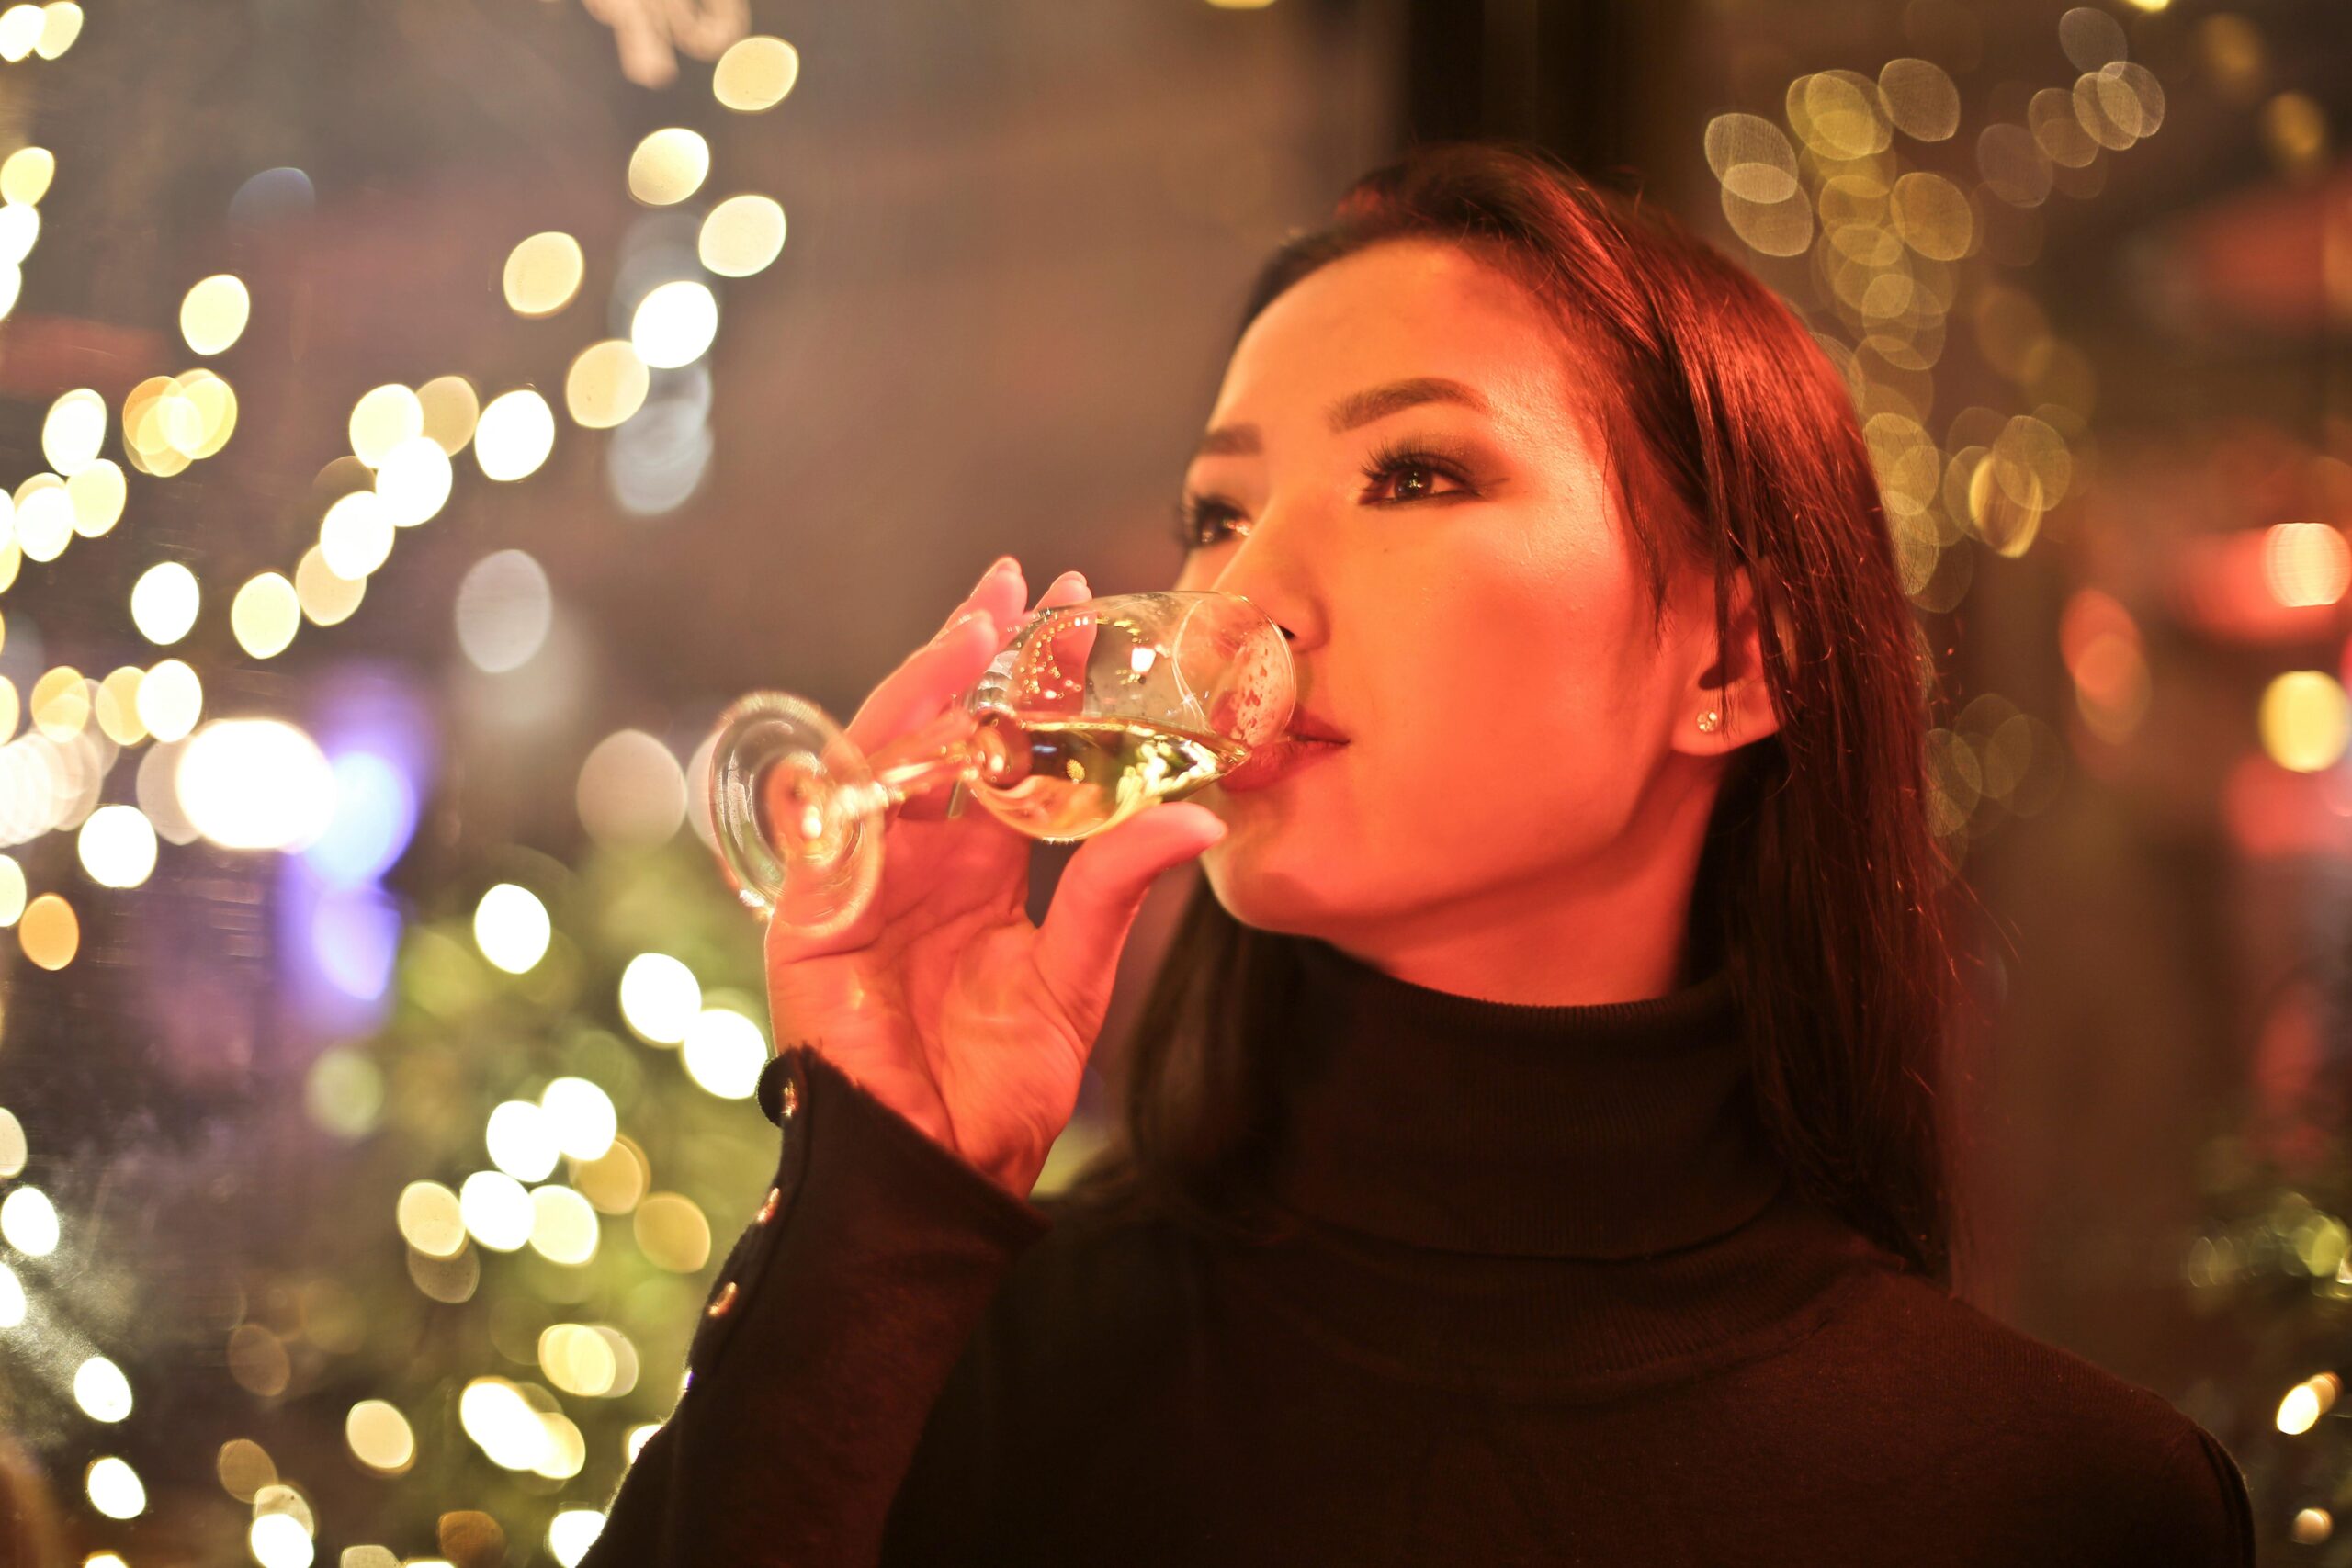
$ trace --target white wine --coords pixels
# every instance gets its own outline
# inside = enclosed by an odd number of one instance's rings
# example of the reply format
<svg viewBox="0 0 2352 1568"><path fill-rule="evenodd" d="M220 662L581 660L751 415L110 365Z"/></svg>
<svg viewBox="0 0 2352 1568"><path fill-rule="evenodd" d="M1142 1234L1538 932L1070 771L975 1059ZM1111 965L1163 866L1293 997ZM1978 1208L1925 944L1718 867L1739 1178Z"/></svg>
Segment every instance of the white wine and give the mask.
<svg viewBox="0 0 2352 1568"><path fill-rule="evenodd" d="M989 811L1026 835L1049 842L1075 841L1126 819L1155 802L1177 797L1229 773L1250 756L1250 748L1225 737L1182 730L1131 718L1093 716L1020 718L1016 729L1028 741L1027 773L1008 785L978 784L970 792Z"/></svg>

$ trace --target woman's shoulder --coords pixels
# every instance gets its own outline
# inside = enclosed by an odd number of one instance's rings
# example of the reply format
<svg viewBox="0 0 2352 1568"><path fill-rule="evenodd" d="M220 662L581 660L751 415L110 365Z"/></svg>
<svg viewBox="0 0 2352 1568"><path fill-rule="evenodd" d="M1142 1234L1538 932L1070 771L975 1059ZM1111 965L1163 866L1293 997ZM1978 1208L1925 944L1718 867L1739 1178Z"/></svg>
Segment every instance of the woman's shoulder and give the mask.
<svg viewBox="0 0 2352 1568"><path fill-rule="evenodd" d="M2161 1396L2076 1354L2002 1322L1973 1303L1915 1274L1888 1270L1875 1273L1857 1289L1823 1331L1861 1367L1877 1367L1906 1379L1914 1395L1984 1419L2047 1427L2053 1434L2087 1424L2106 1424L2177 1438L2195 1425Z"/></svg>
<svg viewBox="0 0 2352 1568"><path fill-rule="evenodd" d="M2002 1323L1977 1306L1915 1275L1889 1271L1873 1274L1804 1347L1786 1371L1824 1403L1871 1415L1864 1429L1897 1427L1906 1435L1902 1448L1922 1465L1975 1473L1974 1496L2007 1498L2022 1517L2047 1517L2053 1529L2083 1531L2101 1553L2145 1551L2136 1562L2252 1563L2253 1530L2245 1481L2237 1463L2212 1434L2162 1396L2072 1352Z"/></svg>

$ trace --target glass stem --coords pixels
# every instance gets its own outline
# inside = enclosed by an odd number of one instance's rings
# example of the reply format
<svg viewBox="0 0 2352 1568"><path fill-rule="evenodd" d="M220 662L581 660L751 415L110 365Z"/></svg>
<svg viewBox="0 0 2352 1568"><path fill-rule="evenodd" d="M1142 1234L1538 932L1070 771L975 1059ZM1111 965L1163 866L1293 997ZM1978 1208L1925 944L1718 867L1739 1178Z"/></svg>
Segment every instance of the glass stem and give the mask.
<svg viewBox="0 0 2352 1568"><path fill-rule="evenodd" d="M876 799L855 804L884 811L911 797L955 783L984 783L984 775L1001 768L1007 750L1000 733L1002 720L986 713L976 715L957 705L921 728L884 746L868 758Z"/></svg>

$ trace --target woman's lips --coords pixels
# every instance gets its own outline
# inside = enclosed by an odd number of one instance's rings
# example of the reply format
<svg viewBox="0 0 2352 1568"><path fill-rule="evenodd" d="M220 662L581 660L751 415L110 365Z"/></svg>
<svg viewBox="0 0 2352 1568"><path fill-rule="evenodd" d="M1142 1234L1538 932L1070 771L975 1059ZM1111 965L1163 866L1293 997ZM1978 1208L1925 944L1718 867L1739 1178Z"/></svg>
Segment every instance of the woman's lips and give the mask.
<svg viewBox="0 0 2352 1568"><path fill-rule="evenodd" d="M1218 782L1225 790L1243 792L1264 788L1277 782L1296 770L1341 749L1344 743L1287 736L1257 749L1242 765Z"/></svg>

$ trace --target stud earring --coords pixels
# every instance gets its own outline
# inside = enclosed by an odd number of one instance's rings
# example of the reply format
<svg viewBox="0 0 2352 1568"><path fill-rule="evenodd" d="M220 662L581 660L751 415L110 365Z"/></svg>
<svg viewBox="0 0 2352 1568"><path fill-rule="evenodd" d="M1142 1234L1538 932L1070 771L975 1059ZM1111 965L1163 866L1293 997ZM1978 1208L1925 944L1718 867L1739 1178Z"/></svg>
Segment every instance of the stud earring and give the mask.
<svg viewBox="0 0 2352 1568"><path fill-rule="evenodd" d="M1711 709L1699 716L1696 721L1697 727L1702 732L1713 732L1719 727L1720 716L1717 710Z"/></svg>

